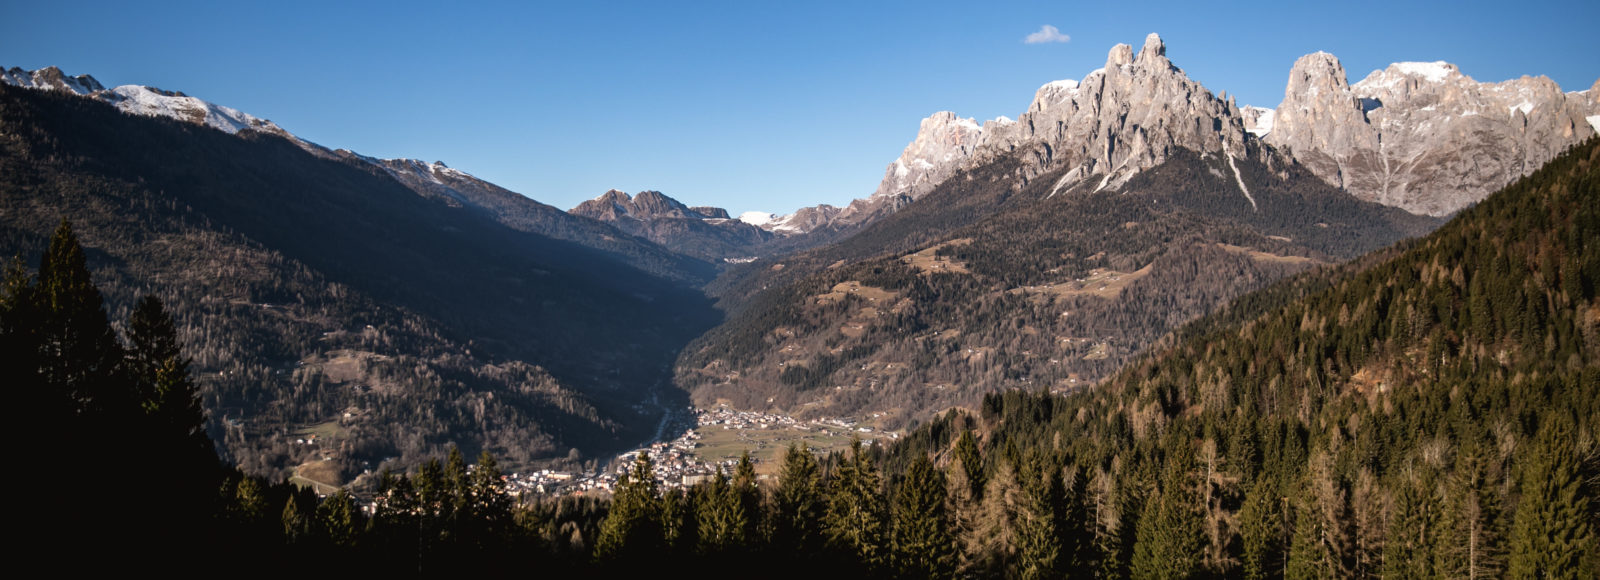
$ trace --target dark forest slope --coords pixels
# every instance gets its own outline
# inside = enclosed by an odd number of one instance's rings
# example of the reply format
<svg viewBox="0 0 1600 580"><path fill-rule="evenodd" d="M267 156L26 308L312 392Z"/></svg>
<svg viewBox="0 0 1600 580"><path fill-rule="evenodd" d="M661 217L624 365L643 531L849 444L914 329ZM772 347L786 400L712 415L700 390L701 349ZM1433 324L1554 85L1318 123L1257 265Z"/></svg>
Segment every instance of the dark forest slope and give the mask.
<svg viewBox="0 0 1600 580"><path fill-rule="evenodd" d="M627 266L600 251L507 227L479 209L452 206L418 195L370 164L316 157L277 137L247 133L236 136L170 120L129 116L94 100L0 86L0 252L33 262L58 221L69 218L87 247L96 282L108 291L113 319L123 319L132 297L151 291L169 303L196 367L212 417L212 432L243 466L261 473L331 456L342 472L389 457L418 457L455 441L470 450L485 446L515 463L544 458L600 456L649 436L659 409L640 406L662 382L678 348L714 317L698 292ZM321 439L314 450L288 444L315 433Z"/></svg>
<svg viewBox="0 0 1600 580"><path fill-rule="evenodd" d="M1600 140L1591 140L1461 214L1429 237L1366 257L1347 267L1316 272L1256 294L1181 333L1185 338L1139 360L1105 384L1061 398L1015 391L986 398L979 420L989 474L1001 465L1026 464L1066 476L1074 522L1062 522L1076 563L1104 571L1172 577L1212 574L1255 577L1426 577L1430 576L1593 577L1600 569L1600 442L1600 302ZM901 456L942 450L970 420L954 414L911 436Z"/></svg>

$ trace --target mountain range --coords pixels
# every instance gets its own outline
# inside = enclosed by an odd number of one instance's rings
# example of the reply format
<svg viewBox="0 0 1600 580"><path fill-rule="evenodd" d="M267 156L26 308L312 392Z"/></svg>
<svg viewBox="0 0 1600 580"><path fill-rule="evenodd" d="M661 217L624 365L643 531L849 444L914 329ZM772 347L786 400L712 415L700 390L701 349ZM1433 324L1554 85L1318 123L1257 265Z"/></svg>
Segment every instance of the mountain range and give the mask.
<svg viewBox="0 0 1600 580"><path fill-rule="evenodd" d="M980 123L945 111L930 116L872 194L840 208L820 204L785 216L690 206L658 192L609 191L566 212L433 161L373 158L304 141L270 121L179 93L132 85L107 89L88 75L71 77L54 68L0 71L0 129L7 135L3 251L32 258L60 218L74 221L118 310L127 308L134 289L157 292L173 304L201 375L214 436L248 470L271 473L331 460L346 477L392 458L405 466L450 444L493 450L514 464L585 463L658 434L662 411L692 400L807 415L875 415L884 426L903 427L1006 386L1071 391L1109 377L1183 324L1279 279L1341 262L1418 234L1597 133L1600 87L1566 93L1544 77L1480 84L1446 63L1397 63L1350 85L1337 58L1317 52L1294 63L1283 102L1273 109L1238 105L1186 76L1154 33L1138 48L1117 44L1100 70L1041 86L1021 115ZM339 442L337 452L297 447L313 433Z"/></svg>

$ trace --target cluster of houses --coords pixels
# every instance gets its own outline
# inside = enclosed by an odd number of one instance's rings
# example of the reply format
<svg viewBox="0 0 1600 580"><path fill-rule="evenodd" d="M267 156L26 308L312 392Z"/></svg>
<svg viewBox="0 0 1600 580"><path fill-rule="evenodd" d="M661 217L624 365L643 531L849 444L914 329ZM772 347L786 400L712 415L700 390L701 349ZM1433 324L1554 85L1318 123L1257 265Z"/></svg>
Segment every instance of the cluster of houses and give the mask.
<svg viewBox="0 0 1600 580"><path fill-rule="evenodd" d="M621 473L631 469L638 454L643 452L650 458L658 485L665 489L691 486L713 476L719 467L726 473L732 472L737 460L704 461L693 451L701 445L702 431L714 429L734 430L789 429L820 432L825 435L859 433L865 442L875 437L898 438L896 433L878 431L849 419L827 418L810 421L800 421L786 415L740 411L722 405L712 409L699 409L696 414L696 428L687 430L673 441L660 442L619 455L609 469L594 473L579 473L555 471L547 469L529 473L515 473L506 477L508 489L516 495L558 495L592 493L611 493Z"/></svg>

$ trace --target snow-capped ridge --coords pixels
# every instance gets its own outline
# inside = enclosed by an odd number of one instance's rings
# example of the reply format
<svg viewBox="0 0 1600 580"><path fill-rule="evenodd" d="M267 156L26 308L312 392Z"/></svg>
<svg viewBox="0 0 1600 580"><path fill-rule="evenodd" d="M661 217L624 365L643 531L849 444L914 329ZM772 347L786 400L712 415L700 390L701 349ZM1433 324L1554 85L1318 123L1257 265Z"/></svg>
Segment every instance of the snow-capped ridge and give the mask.
<svg viewBox="0 0 1600 580"><path fill-rule="evenodd" d="M738 216L737 220L752 225L759 227L764 227L768 224L774 221L777 216L769 212L755 211L747 211L742 213Z"/></svg>
<svg viewBox="0 0 1600 580"><path fill-rule="evenodd" d="M1460 75L1459 69L1453 64L1443 61L1433 62L1399 62L1391 64L1392 68L1406 75L1420 77L1431 82L1441 82L1450 77Z"/></svg>
<svg viewBox="0 0 1600 580"><path fill-rule="evenodd" d="M62 91L68 92L82 96L86 96L106 89L95 79L89 75L66 76L58 67L50 66L34 71L27 71L18 67L7 69L0 67L0 82L26 88Z"/></svg>
<svg viewBox="0 0 1600 580"><path fill-rule="evenodd" d="M90 75L67 76L54 66L29 72L13 67L0 73L0 81L25 88L63 91L106 102L129 114L168 118L213 128L231 134L247 130L275 134L292 140L309 149L316 146L301 141L274 123L225 106L217 105L179 92L138 85L123 85L107 90Z"/></svg>

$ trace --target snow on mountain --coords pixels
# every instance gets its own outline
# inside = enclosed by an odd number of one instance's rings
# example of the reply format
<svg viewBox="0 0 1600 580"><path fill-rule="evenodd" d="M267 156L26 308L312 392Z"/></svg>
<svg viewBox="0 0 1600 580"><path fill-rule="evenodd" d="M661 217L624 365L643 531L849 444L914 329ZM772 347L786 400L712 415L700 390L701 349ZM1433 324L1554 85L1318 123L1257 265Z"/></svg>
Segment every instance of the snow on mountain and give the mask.
<svg viewBox="0 0 1600 580"><path fill-rule="evenodd" d="M1410 76L1420 77L1431 82L1441 82L1450 77L1460 75L1459 70L1455 65L1442 61L1434 62L1407 62L1393 63L1393 67L1403 74Z"/></svg>
<svg viewBox="0 0 1600 580"><path fill-rule="evenodd" d="M135 85L124 85L112 89L107 93L96 93L97 97L113 104L119 109L132 114L170 118L210 127L233 135L248 129L292 138L289 133L270 121L264 120L231 108L214 104L176 92L165 91L151 87Z"/></svg>
<svg viewBox="0 0 1600 580"><path fill-rule="evenodd" d="M1291 71L1283 102L1277 108L1266 143L1291 151L1297 161L1323 179L1361 199L1398 207L1414 213L1443 216L1477 201L1516 178L1535 170L1564 150L1600 130L1584 119L1600 113L1600 104L1580 93L1565 93L1548 77L1527 77L1499 82L1477 82L1448 62L1401 62L1373 72L1360 81L1349 85L1339 59L1325 52L1299 58Z"/></svg>
<svg viewBox="0 0 1600 580"><path fill-rule="evenodd" d="M18 67L14 67L8 70L0 66L0 81L16 86L44 90L59 90L85 96L105 89L100 83L88 75L67 76L55 67L51 66L33 71L26 71Z"/></svg>
<svg viewBox="0 0 1600 580"><path fill-rule="evenodd" d="M246 130L275 134L292 140L309 150L318 147L301 140L270 121L177 92L165 91L148 86L124 85L108 90L90 75L67 76L54 66L29 72L19 68L0 69L0 82L26 88L63 91L109 103L126 113L147 116L165 117L213 128L231 134Z"/></svg>
<svg viewBox="0 0 1600 580"><path fill-rule="evenodd" d="M1248 105L1240 108L1247 131L1259 137L1264 137L1272 131L1275 114L1274 109Z"/></svg>
<svg viewBox="0 0 1600 580"><path fill-rule="evenodd" d="M739 215L738 220L758 227L766 228L767 224L772 223L777 216L769 212L753 211L748 211Z"/></svg>

